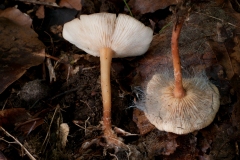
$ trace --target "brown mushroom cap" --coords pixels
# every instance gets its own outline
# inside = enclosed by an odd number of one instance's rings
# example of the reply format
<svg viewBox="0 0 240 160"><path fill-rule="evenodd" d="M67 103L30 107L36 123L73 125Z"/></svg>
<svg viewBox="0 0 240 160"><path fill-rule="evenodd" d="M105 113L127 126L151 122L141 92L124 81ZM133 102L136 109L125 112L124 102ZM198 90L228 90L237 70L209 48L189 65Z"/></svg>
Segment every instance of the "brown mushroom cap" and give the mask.
<svg viewBox="0 0 240 160"><path fill-rule="evenodd" d="M183 79L183 86L186 91L186 96L182 98L178 98L174 97L173 93L174 85L174 79L169 80L170 78L165 75L155 74L149 82L147 86L145 106L145 114L151 123L157 128L164 131L171 132L178 134L186 134L203 128L209 125L213 120L219 108L220 103L219 98L219 93L217 87L210 83L206 78L202 76L193 78Z"/></svg>
<svg viewBox="0 0 240 160"><path fill-rule="evenodd" d="M149 46L152 39L153 31L151 29L132 17L127 15L121 14L118 15L109 13L97 13L90 15L81 15L79 19L77 18L65 24L63 30L63 37L71 43L76 45L77 47L94 56L99 56L99 50L102 48L111 48L114 52L113 58L118 57L124 57L135 56L144 54L147 50Z"/></svg>

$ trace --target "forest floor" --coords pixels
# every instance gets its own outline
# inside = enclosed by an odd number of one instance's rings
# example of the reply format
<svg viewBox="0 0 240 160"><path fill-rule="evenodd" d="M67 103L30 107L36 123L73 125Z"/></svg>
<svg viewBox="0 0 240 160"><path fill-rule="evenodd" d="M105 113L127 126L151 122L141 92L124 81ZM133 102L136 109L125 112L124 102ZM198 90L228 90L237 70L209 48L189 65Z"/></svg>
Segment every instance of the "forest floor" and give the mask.
<svg viewBox="0 0 240 160"><path fill-rule="evenodd" d="M240 17L238 1L211 0L192 0L188 20L184 23L179 40L179 45L183 71L186 77L194 77L204 74L218 89L220 93L220 108L213 122L205 128L183 135L179 135L157 130L146 118L139 105L144 96L146 85L154 74L159 73L172 72L171 39L174 15L170 10L177 5L176 0L132 0L128 1L116 0L66 0L54 1L6 0L0 2L0 78L0 160L32 159L45 160L65 159L88 160L113 159L149 160L153 159L176 160L239 160L240 130L240 30ZM62 36L63 24L82 14L91 14L100 12L121 13L131 15L154 30L154 36L148 51L143 56L113 59L111 71L112 105L112 125L123 130L118 136L122 138L127 149L108 148L102 134L102 102L100 78L100 64L99 57L93 57L66 41ZM25 14L30 15L27 19Z"/></svg>

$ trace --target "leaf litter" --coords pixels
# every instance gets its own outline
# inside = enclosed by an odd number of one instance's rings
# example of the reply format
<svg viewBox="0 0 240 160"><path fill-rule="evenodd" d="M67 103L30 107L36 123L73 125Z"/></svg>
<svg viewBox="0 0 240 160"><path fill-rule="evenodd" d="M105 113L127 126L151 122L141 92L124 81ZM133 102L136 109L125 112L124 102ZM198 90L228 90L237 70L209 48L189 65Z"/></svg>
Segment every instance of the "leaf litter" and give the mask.
<svg viewBox="0 0 240 160"><path fill-rule="evenodd" d="M7 159L32 158L23 152L20 143L36 159L150 159L239 159L239 140L240 136L239 127L240 120L239 115L240 111L239 104L239 27L239 13L232 9L231 4L224 1L216 1L217 3L210 1L198 2L192 1L193 5L188 20L183 27L180 39L180 51L182 62L182 66L187 76L206 71L206 75L219 89L221 96L221 104L220 109L214 121L206 128L184 135L178 135L157 130L154 126L150 124L142 112L136 108L130 107L142 97L141 89L145 87L146 83L153 73L162 71L172 67L171 63L170 38L173 25L171 15L164 19L152 19L155 12L160 12L159 8L148 7L141 2L136 5L146 7L145 11L137 12L136 6L131 6L129 1L129 5L137 19L150 26L149 18L155 21L155 27L161 21L168 25L159 33L160 29L156 27L153 41L147 53L141 57L135 58L113 59L111 83L113 102L112 123L125 131L124 142L130 148L126 151L119 150L116 154L113 150L106 148L104 139L97 139L101 134L101 126L102 108L100 84L99 62L98 58L88 56L83 52L62 39L59 31L50 33L50 28L54 25L60 26L65 23L56 18L49 23L35 17L35 13L28 12L33 21L33 29L26 29L22 31L17 22L4 19L1 24L13 26L18 31L8 32L8 36L19 32L34 32L27 42L26 36L20 38L26 40L26 44L30 44L39 34L39 38L44 44L37 42L33 46L40 50L46 47L46 53L53 57L49 59L53 65L56 76L56 81L50 83L48 78L43 78L49 76L46 66L42 65L34 67L27 65L22 72L16 69L12 72L0 67L4 72L3 77L22 74L6 85L1 81L3 92L0 97L0 104L3 109L0 113L0 122L5 131L1 130L0 135L0 156ZM82 14L88 14L102 11L124 13L130 13L124 8L125 2L116 0L106 1L85 1L81 10ZM21 5L30 9L36 6L44 5L44 10L56 11L61 10L67 17L65 22L77 15L75 11L68 11L43 4L36 4L30 2L26 4L21 2L19 8L27 12ZM9 36L2 44L0 50L9 46L10 50L5 48L1 54L12 50L21 44L7 44ZM40 57L34 57L31 61L37 61L36 65L43 63L46 54L42 52ZM15 62L19 59L13 56L10 62L3 61L10 66L11 62ZM13 145L14 140L5 134L10 133L19 143ZM170 7L161 1L157 1L158 6ZM44 17L51 17L50 12L44 12ZM30 99L31 93L35 94L34 98ZM61 126L70 126L64 130ZM42 31L48 31L49 35L43 33ZM30 46L28 52L34 50ZM25 64L31 60L22 58L26 60ZM27 20L20 20L20 22L27 22ZM58 61L64 56L64 60ZM29 85L27 89L25 85Z"/></svg>

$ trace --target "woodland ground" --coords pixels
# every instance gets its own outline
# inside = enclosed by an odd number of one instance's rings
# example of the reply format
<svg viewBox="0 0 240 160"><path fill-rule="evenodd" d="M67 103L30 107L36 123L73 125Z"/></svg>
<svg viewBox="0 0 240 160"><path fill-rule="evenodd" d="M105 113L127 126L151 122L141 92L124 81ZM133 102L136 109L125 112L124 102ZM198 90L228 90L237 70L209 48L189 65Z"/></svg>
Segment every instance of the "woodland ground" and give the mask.
<svg viewBox="0 0 240 160"><path fill-rule="evenodd" d="M15 22L20 19L23 23L29 21L18 17L12 19L10 15L17 13L14 9L4 13L0 11L0 64L0 78L0 88L2 92L0 96L0 127L0 160L30 159L31 155L38 160L72 159L83 160L118 159L146 160L150 159L179 160L191 160L195 159L204 160L239 160L240 128L240 107L239 102L240 76L240 32L239 0L225 1L192 0L191 9L189 20L184 24L179 41L183 69L187 76L205 72L211 82L216 85L220 92L221 98L221 106L213 122L206 128L184 135L178 135L158 130L148 122L142 111L135 107L135 103L142 99L140 91L145 89L146 84L154 73L161 73L167 70L171 71L171 53L170 44L173 21L173 14L168 10L176 5L176 1L152 0L147 1L139 0L129 0L127 5L121 0L64 0L55 2L22 0L6 0L0 2L0 9L5 10L16 5L21 12L29 15L32 21L26 30L7 21L1 17L10 17L11 21ZM119 135L127 146L127 150L106 149L104 138L101 137L102 102L101 95L99 57L92 57L63 39L61 34L63 24L82 14L90 14L98 12L104 12L132 14L137 19L154 30L154 37L148 52L142 56L118 59L113 59L111 71L112 103L112 121L113 125L131 134ZM22 64L14 63L20 61L18 53L30 53L21 59ZM56 77L49 73L49 61L54 67L53 71ZM69 126L69 131L67 135L62 134ZM10 56L17 49L17 55ZM28 155L23 148L29 150ZM45 53L40 52L45 47ZM15 143L17 138L20 143Z"/></svg>

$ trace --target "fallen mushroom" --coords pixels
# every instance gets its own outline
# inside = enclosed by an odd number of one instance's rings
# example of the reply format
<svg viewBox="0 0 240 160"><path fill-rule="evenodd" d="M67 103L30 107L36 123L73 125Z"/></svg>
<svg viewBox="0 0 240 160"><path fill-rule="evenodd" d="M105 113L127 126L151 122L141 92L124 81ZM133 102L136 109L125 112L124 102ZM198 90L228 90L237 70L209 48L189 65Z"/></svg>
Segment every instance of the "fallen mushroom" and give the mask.
<svg viewBox="0 0 240 160"><path fill-rule="evenodd" d="M219 98L219 93L217 87L210 83L206 77L202 76L197 76L190 78L182 78L181 66L180 61L178 45L178 40L179 36L184 20L179 20L173 28L171 46L172 50L172 54L174 73L174 78L168 72L159 74L155 74L147 84L146 94L146 98L144 104L144 111L146 116L153 125L160 130L171 132L178 134L186 134L203 128L209 125L213 120L219 108L220 103Z"/></svg>
<svg viewBox="0 0 240 160"><path fill-rule="evenodd" d="M135 19L127 15L122 14L116 15L117 14L103 13L98 13L90 15L81 15L79 19L77 18L65 24L63 30L63 37L70 42L86 52L94 56L100 56L101 78L101 82L103 105L103 126L104 136L109 144L117 143L116 140L117 138L112 129L111 122L111 94L110 75L110 71L112 58L118 58L125 57L136 56L144 54L147 50L152 40L153 31L151 29Z"/></svg>

